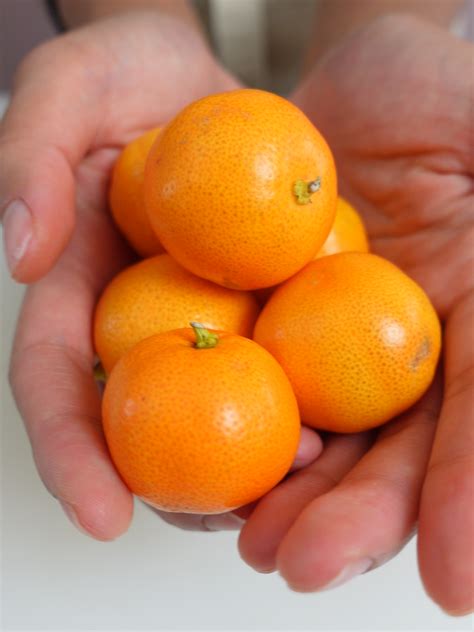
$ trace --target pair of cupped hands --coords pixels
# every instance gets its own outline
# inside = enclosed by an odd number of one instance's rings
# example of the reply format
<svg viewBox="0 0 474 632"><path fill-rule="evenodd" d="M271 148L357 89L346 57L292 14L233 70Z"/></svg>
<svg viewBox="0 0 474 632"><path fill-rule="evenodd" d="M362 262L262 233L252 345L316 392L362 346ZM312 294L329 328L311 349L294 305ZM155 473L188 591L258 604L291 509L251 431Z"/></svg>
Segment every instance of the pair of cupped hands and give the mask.
<svg viewBox="0 0 474 632"><path fill-rule="evenodd" d="M278 571L293 590L312 591L336 585L381 564L394 556L417 530L419 570L427 592L444 610L457 616L473 609L474 478L473 473L473 175L473 86L471 46L440 29L403 15L380 18L346 40L312 68L291 98L311 118L329 142L337 162L340 192L364 215L373 251L395 262L426 289L443 322L444 354L436 379L426 396L412 409L374 432L321 437L304 427L292 474L252 507L215 517L158 513L169 523L188 529L209 530L242 527L239 542L242 558L258 572ZM9 109L0 127L0 206L3 216L5 251L14 279L29 284L20 315L11 361L11 385L30 438L40 477L77 527L100 540L114 539L126 530L132 518L133 498L111 463L101 429L101 402L92 371L94 359L91 331L93 309L104 284L134 257L109 218L106 197L110 169L121 148L141 132L165 123L187 103L205 95L238 87L237 81L216 62L199 34L172 18L137 12L106 19L53 40L32 52L19 67Z"/></svg>

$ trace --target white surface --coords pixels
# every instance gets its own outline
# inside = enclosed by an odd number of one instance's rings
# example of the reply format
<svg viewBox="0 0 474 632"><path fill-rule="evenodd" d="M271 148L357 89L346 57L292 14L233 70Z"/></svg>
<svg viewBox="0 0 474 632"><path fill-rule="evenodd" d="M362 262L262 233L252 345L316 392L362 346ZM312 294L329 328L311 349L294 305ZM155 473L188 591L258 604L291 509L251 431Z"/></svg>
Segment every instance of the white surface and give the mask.
<svg viewBox="0 0 474 632"><path fill-rule="evenodd" d="M167 525L138 503L132 527L124 537L112 543L98 543L75 531L63 515L56 501L48 495L36 474L26 436L6 383L7 360L23 288L9 281L3 258L0 264L2 311L1 339L2 469L1 558L1 630L236 630L472 630L472 618L453 619L444 615L425 595L417 574L415 541L411 542L397 558L385 566L331 592L309 595L293 594L277 575L257 575L238 558L235 533L193 533L180 531Z"/></svg>

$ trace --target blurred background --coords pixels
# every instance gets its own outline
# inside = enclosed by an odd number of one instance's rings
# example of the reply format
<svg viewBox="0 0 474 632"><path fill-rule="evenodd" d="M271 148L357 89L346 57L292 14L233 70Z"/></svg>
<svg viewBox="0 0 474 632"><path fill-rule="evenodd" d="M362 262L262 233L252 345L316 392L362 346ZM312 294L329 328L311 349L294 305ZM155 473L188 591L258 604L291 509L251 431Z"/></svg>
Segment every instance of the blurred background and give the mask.
<svg viewBox="0 0 474 632"><path fill-rule="evenodd" d="M24 288L11 282L2 256L0 266L1 329L0 354L2 376L0 384L1 416L1 630L394 630L472 630L472 618L453 619L446 616L426 597L418 576L416 560L416 540L412 540L400 555L388 564L333 591L310 595L292 594L278 575L259 575L247 567L238 556L235 533L196 533L180 531L162 522L140 503L136 503L136 515L129 533L113 543L99 543L77 532L66 520L56 501L48 495L37 475L25 432L7 386L7 364L17 315ZM247 83L284 93L290 89L297 74L315 3L304 0L217 0L196 4L207 25L214 46L224 61ZM38 43L55 35L56 29L42 0L0 0L0 117L5 107L14 69L21 57ZM290 21L295 19L295 6L299 28L289 28ZM454 28L464 28L461 21Z"/></svg>
<svg viewBox="0 0 474 632"><path fill-rule="evenodd" d="M248 85L261 87L281 93L288 92L296 79L310 32L312 20L316 5L315 0L194 0L194 5L200 16L212 45L224 62ZM11 85L14 70L18 62L31 48L56 34L57 30L44 0L0 0L1 29L0 48L0 91L6 91Z"/></svg>

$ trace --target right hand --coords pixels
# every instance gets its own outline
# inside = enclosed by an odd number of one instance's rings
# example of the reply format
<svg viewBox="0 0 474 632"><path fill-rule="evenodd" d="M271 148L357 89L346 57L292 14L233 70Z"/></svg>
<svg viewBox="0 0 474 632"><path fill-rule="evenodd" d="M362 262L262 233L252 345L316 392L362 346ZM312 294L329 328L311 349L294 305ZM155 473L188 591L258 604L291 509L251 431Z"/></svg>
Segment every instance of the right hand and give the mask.
<svg viewBox="0 0 474 632"><path fill-rule="evenodd" d="M474 225L472 110L473 106L472 45L453 37L450 33L411 16L389 15L376 20L325 55L293 96L296 101L327 139L336 159L340 190L364 217L373 251L397 264L424 288L437 310L443 325L442 371L427 394L416 405L376 431L374 446L350 462L350 449L361 436L350 435L328 439L322 459L271 492L259 505L243 529L239 546L246 560L256 569L278 569L285 580L297 590L314 591L345 580L383 563L399 551L416 529L420 574L429 596L452 616L472 612L474 601L473 528L474 436L473 427L474 359L472 340L474 316L474 286L472 272Z"/></svg>

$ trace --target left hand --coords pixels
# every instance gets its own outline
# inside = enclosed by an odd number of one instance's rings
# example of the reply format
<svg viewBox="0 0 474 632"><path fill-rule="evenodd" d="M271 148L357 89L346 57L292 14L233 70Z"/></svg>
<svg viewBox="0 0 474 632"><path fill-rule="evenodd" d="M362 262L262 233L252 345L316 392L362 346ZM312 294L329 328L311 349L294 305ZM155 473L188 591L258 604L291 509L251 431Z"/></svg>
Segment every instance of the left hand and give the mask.
<svg viewBox="0 0 474 632"><path fill-rule="evenodd" d="M321 458L283 483L260 502L241 532L240 547L244 559L258 571L278 570L293 589L309 592L340 583L391 558L404 544L418 526L419 569L427 591L434 601L452 615L467 614L473 607L474 564L472 555L474 526L473 417L473 329L474 315L473 270L473 98L472 47L446 32L407 16L381 18L326 57L294 95L295 102L312 118L335 152L341 192L361 211L368 227L373 251L395 262L424 287L437 309L444 326L444 372L417 406L381 428L369 450L370 435L332 436Z"/></svg>
<svg viewBox="0 0 474 632"><path fill-rule="evenodd" d="M4 233L12 274L18 280L30 283L23 302L12 352L10 375L13 392L32 444L33 454L42 480L76 526L101 541L116 538L128 528L133 512L132 496L113 465L101 430L99 394L92 375L94 359L91 330L95 305L103 287L118 271L133 260L133 256L116 229L107 208L107 191L110 171L119 149L148 129L166 122L189 101L239 85L213 58L201 34L182 21L157 10L135 10L101 19L41 45L27 56L18 69L10 106L0 126L0 216L5 202L18 200L4 216Z"/></svg>
<svg viewBox="0 0 474 632"><path fill-rule="evenodd" d="M34 457L42 480L76 526L99 540L115 539L128 528L133 512L132 496L112 464L101 429L99 394L92 376L94 357L91 329L95 304L105 284L134 257L119 235L107 210L107 190L111 168L120 148L146 130L169 121L185 104L207 95L239 87L237 80L224 70L210 52L201 34L182 19L157 10L142 10L138 7L136 11L120 12L45 43L28 55L18 70L10 106L0 126L0 216L4 200L21 199L29 206L34 235L25 232L27 221L8 219L3 222L12 273L20 281L37 281L28 288L21 311L12 354L10 376L13 391L31 441ZM239 521L231 514L214 517L161 514L167 521L182 526L213 530ZM322 447L317 432L305 429L294 466L300 467L315 459Z"/></svg>

